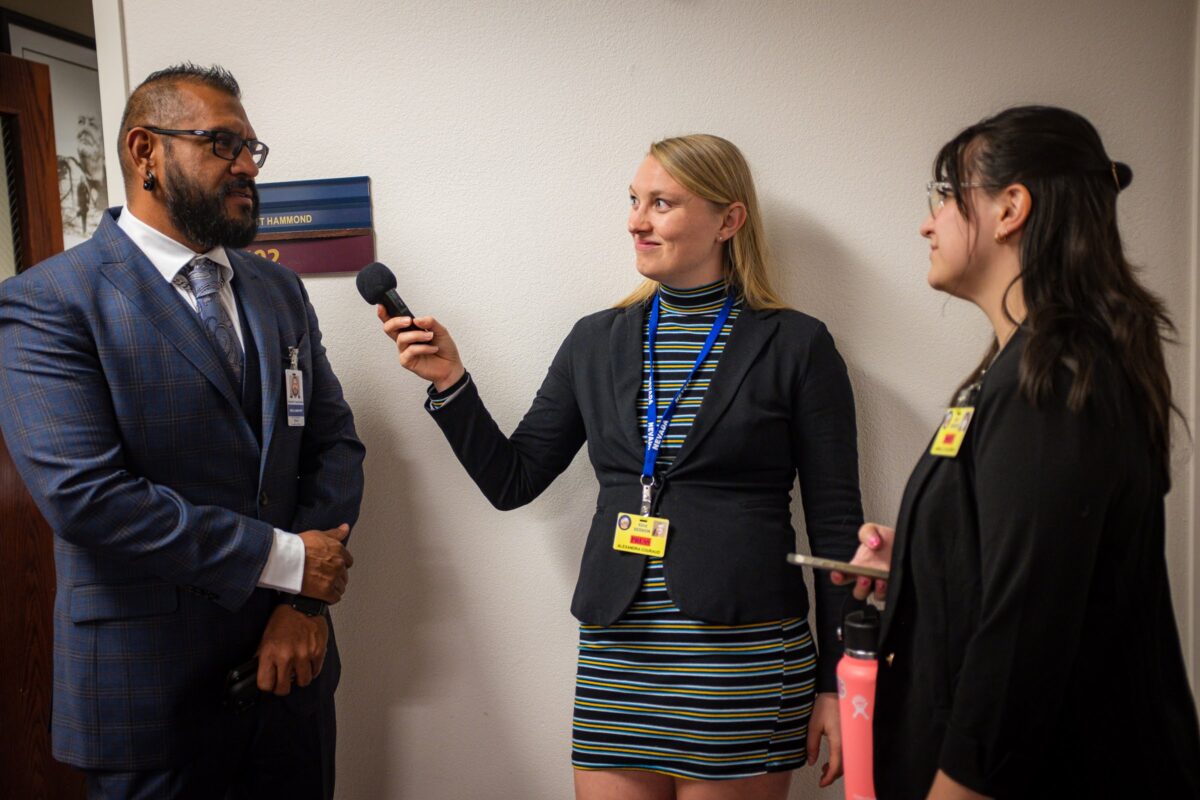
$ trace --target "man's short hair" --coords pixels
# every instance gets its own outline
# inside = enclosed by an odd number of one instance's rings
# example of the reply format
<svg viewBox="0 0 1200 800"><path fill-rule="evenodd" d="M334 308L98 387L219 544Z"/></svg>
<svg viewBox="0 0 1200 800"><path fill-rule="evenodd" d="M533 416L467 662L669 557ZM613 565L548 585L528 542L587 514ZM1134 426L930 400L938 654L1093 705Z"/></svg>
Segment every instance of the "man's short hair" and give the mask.
<svg viewBox="0 0 1200 800"><path fill-rule="evenodd" d="M132 179L133 165L129 161L123 144L125 137L131 128L146 125L165 127L175 127L184 109L178 90L181 83L198 83L240 99L240 85L229 71L218 65L203 67L187 61L153 72L133 91L128 99L121 119L118 140L119 162L126 184Z"/></svg>

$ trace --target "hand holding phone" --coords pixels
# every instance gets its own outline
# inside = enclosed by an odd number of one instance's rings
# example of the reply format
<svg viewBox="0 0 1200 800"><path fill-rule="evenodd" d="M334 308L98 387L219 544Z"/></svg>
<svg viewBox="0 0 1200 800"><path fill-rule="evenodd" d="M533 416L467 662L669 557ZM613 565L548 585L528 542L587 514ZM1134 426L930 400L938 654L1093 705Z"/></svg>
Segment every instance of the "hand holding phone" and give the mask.
<svg viewBox="0 0 1200 800"><path fill-rule="evenodd" d="M866 523L860 527L858 534L860 545L856 552L851 565L854 569L846 572L840 567L834 568L831 574L831 581L838 586L853 581L852 595L859 600L865 600L873 589L876 600L883 601L886 597L888 590L887 574L890 568L896 531L892 528L874 523ZM885 577L864 575L861 568L868 566L883 572ZM849 578L850 574L858 575L856 579Z"/></svg>
<svg viewBox="0 0 1200 800"><path fill-rule="evenodd" d="M257 675L259 662L257 656L237 666L227 674L222 700L222 704L227 708L235 712L241 712L255 705L260 694L257 684Z"/></svg>

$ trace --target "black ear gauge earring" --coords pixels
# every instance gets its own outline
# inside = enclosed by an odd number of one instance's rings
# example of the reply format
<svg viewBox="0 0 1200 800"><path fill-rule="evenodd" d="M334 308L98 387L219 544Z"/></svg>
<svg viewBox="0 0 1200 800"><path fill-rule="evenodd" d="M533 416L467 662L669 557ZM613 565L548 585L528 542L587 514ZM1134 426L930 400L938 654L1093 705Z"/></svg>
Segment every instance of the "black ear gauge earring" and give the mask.
<svg viewBox="0 0 1200 800"><path fill-rule="evenodd" d="M150 191L154 189L156 182L156 180L152 172L148 171L142 185L145 190Z"/></svg>

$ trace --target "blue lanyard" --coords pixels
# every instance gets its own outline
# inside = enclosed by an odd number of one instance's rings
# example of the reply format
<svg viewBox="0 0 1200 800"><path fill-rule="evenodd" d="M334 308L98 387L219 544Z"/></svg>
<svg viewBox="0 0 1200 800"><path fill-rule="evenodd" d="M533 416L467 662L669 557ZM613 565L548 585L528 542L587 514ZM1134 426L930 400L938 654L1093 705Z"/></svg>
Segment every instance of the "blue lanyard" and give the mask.
<svg viewBox="0 0 1200 800"><path fill-rule="evenodd" d="M654 471L658 455L670 421L680 399L704 361L711 352L717 339L733 308L734 298L731 292L726 299L690 372L660 417L657 410L654 368L655 344L660 312L661 298L657 293L650 312L648 327L648 400L646 430L646 446L642 474L643 496L643 515L648 514L649 489L654 485Z"/></svg>

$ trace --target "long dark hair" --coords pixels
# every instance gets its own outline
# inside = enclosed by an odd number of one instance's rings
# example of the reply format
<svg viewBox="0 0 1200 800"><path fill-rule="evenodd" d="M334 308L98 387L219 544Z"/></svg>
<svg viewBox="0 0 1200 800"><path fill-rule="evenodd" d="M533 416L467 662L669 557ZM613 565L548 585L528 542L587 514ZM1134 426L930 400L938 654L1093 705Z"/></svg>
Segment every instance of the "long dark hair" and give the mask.
<svg viewBox="0 0 1200 800"><path fill-rule="evenodd" d="M1147 426L1154 452L1166 471L1170 447L1170 414L1174 406L1163 354L1163 340L1173 341L1175 330L1161 300L1141 285L1124 253L1116 216L1117 194L1133 180L1130 167L1110 159L1094 126L1079 114L1056 107L1024 106L1008 109L965 129L941 149L934 162L934 178L948 182L965 221L971 221L971 194L962 192L964 183L973 183L992 193L1018 182L1027 188L1032 198L1020 245L1020 282L1027 313L1022 325L1027 337L1020 365L1020 386L1025 397L1036 406L1052 396L1054 372L1063 363L1074 373L1066 405L1077 413L1094 393L1097 362L1111 359L1132 384L1137 412ZM977 373L986 367L999 348L994 341Z"/></svg>

